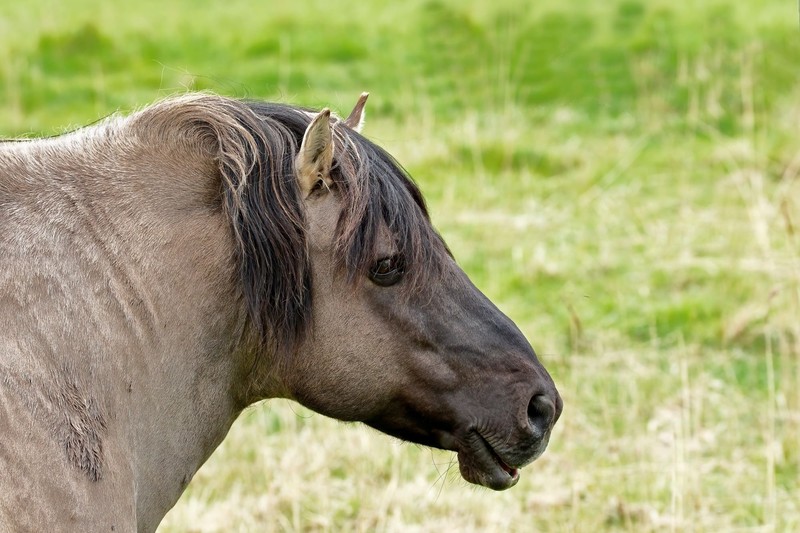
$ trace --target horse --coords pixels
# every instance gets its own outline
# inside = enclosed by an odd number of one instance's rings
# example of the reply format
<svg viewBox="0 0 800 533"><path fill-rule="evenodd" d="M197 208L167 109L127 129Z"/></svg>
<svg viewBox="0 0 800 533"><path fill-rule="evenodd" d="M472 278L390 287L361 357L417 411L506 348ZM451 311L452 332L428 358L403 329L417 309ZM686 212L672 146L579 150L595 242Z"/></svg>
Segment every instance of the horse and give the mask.
<svg viewBox="0 0 800 533"><path fill-rule="evenodd" d="M93 125L50 138L7 140L0 143L0 487L0 531L153 531L245 407L267 398L288 398L328 417L361 422L399 439L455 452L465 481L500 491L518 482L520 470L542 454L563 406L555 385L519 328L471 283L432 224L421 191L393 156L360 134L366 93L347 117L290 105L228 98L207 92L172 96L126 115L115 114Z"/></svg>

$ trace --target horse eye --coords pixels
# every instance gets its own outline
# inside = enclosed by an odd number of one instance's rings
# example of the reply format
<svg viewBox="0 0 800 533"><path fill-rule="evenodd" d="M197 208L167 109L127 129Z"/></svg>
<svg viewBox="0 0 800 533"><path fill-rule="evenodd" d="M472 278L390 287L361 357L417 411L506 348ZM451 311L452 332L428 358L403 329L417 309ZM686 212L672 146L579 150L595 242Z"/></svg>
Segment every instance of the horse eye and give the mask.
<svg viewBox="0 0 800 533"><path fill-rule="evenodd" d="M379 259L373 266L370 271L368 277L375 284L383 287L387 287L395 284L400 281L404 273L404 267L402 259L398 254L393 256Z"/></svg>

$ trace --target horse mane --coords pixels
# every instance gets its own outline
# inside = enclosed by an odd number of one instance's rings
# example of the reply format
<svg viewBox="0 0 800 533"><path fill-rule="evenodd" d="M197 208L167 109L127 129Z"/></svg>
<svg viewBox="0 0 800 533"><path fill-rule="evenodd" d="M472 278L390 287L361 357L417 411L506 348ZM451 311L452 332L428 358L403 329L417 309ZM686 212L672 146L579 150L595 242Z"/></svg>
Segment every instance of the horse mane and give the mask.
<svg viewBox="0 0 800 533"><path fill-rule="evenodd" d="M311 110L283 104L238 100L202 93L169 98L145 109L131 117L137 128L162 142L179 143L193 150L200 150L214 158L222 181L222 206L230 219L235 238L239 280L250 319L260 340L279 353L292 354L311 329L312 283L304 210L294 166L303 135L315 114ZM407 296L425 285L440 271L437 257L447 249L431 224L421 192L407 173L388 153L333 117L334 159L331 178L342 199L342 211L336 227L334 258L338 274L343 274L354 288L373 265L376 240L382 227L386 226L394 237L397 253L404 257L406 273L401 289Z"/></svg>

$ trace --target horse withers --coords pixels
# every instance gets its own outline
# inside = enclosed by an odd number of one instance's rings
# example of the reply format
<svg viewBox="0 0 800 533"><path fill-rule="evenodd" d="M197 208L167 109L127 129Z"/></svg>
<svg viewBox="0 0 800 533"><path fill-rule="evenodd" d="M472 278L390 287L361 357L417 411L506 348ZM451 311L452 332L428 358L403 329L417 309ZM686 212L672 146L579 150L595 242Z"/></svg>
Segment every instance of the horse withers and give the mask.
<svg viewBox="0 0 800 533"><path fill-rule="evenodd" d="M420 191L392 157L358 133L366 94L347 119L286 105L234 100L206 93L172 97L126 117L117 117L55 138L0 142L0 487L0 531L153 531L245 407L264 398L288 397L332 418L361 422L402 439L457 452L461 475L468 481L500 491L516 484L520 469L542 454L563 406L554 384L517 327L471 284L430 222Z"/></svg>

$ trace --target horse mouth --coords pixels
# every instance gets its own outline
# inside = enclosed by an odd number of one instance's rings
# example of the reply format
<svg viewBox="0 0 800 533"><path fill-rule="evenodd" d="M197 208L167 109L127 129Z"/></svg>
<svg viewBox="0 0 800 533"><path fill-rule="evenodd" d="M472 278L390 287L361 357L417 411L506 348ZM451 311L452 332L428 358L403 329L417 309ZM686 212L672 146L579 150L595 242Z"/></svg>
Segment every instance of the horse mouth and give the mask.
<svg viewBox="0 0 800 533"><path fill-rule="evenodd" d="M508 489L516 485L520 478L518 468L511 466L505 462L490 444L478 432L473 430L464 441L463 446L459 447L457 454L461 475L466 481L499 491Z"/></svg>

